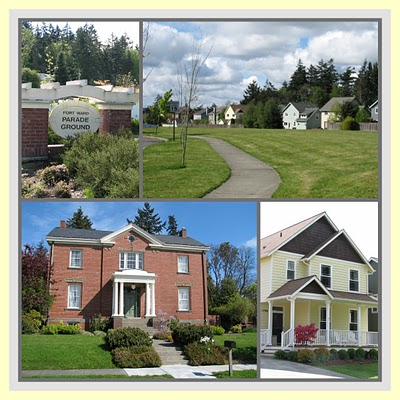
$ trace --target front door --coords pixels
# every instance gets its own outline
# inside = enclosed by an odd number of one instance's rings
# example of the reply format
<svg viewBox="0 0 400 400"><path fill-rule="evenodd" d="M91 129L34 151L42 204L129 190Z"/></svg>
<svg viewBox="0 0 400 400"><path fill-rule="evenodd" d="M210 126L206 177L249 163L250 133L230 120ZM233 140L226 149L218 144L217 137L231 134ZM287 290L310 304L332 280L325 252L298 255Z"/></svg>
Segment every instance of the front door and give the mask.
<svg viewBox="0 0 400 400"><path fill-rule="evenodd" d="M125 288L124 293L124 315L127 317L139 317L139 292L138 294L139 289L137 288L133 289L129 286Z"/></svg>
<svg viewBox="0 0 400 400"><path fill-rule="evenodd" d="M283 330L283 313L273 312L272 331L272 336L276 336L277 338L277 345L281 345L281 334Z"/></svg>

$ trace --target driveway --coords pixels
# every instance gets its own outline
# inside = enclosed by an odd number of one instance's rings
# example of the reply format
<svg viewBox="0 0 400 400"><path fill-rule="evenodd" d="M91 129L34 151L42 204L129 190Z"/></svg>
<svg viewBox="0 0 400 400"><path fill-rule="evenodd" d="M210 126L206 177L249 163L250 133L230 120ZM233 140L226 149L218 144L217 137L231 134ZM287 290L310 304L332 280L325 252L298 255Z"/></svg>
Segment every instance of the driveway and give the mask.
<svg viewBox="0 0 400 400"><path fill-rule="evenodd" d="M353 380L357 378L346 375L326 370L309 365L283 360L277 360L270 356L262 355L260 357L260 378L263 379L348 379Z"/></svg>

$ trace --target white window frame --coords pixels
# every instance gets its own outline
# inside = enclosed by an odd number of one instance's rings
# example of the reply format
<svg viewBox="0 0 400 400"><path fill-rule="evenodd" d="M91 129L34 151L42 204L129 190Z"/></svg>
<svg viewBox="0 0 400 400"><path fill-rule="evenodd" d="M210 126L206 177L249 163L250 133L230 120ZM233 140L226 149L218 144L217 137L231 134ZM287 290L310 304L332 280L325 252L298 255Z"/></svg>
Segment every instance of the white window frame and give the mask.
<svg viewBox="0 0 400 400"><path fill-rule="evenodd" d="M377 314L378 312L378 307L372 307L371 309L370 307L371 313L372 314Z"/></svg>
<svg viewBox="0 0 400 400"><path fill-rule="evenodd" d="M119 269L122 270L131 270L129 269L143 270L144 266L144 256L142 252L120 252L119 255ZM134 267L132 268L128 268L128 261L130 262L133 260L128 260L128 255L134 255Z"/></svg>
<svg viewBox="0 0 400 400"><path fill-rule="evenodd" d="M349 309L349 331L353 331L354 332L358 331L359 318L358 311L357 309ZM352 317L352 312L354 312L356 316L356 322L352 322L351 315ZM356 325L356 329L350 329L351 327L351 325Z"/></svg>
<svg viewBox="0 0 400 400"><path fill-rule="evenodd" d="M291 260L289 259L287 260L286 261L286 280L295 280L296 278L296 268L297 264L295 260ZM289 271L293 271L293 278L288 278L288 273ZM289 269L289 263L292 262L293 262L294 265L293 270Z"/></svg>
<svg viewBox="0 0 400 400"><path fill-rule="evenodd" d="M178 288L178 311L190 311L190 288L188 287L182 287Z"/></svg>
<svg viewBox="0 0 400 400"><path fill-rule="evenodd" d="M332 269L332 265L323 263L321 263L320 266L320 279L321 283L323 283L326 288L331 289L332 289L333 285L332 284L332 275L333 277ZM323 265L325 267L329 267L330 269L330 274L329 276L325 275L322 275L322 269ZM328 286L323 282L322 277L329 278L330 278L330 285Z"/></svg>
<svg viewBox="0 0 400 400"><path fill-rule="evenodd" d="M70 309L77 309L77 310L81 309L82 305L82 284L80 283L71 283L69 284L68 285L68 289L67 308ZM78 295L76 297L77 301L71 302L71 295L74 293L71 293L72 288L78 289L77 291Z"/></svg>
<svg viewBox="0 0 400 400"><path fill-rule="evenodd" d="M177 259L178 265L178 273L184 273L188 274L189 272L189 256L187 255L178 255ZM182 264L181 260L184 259L187 261L183 263Z"/></svg>
<svg viewBox="0 0 400 400"><path fill-rule="evenodd" d="M327 329L326 326L327 326L326 323L327 322L326 319L324 320L323 321L321 317L322 315L322 310L325 309L325 318L326 318L327 307L325 306L320 306L319 319L319 328L322 329L321 326L321 322L325 322L325 330ZM331 331L332 327L332 307L330 307L330 326L329 328Z"/></svg>
<svg viewBox="0 0 400 400"><path fill-rule="evenodd" d="M83 265L82 259L83 261L83 250L81 249L70 249L70 253L69 266L71 268L82 269L82 263ZM80 262L79 265L72 265L72 261L73 259L76 260L76 257L72 257L73 252L81 253L79 258Z"/></svg>
<svg viewBox="0 0 400 400"><path fill-rule="evenodd" d="M375 113L378 114L378 107L375 108Z"/></svg>
<svg viewBox="0 0 400 400"><path fill-rule="evenodd" d="M349 271L349 291L352 292L359 293L360 291L360 271L358 269L350 268ZM351 287L351 282L357 282L358 284L358 290L352 290ZM351 273L352 271L357 272L358 279L356 280L352 280L351 277Z"/></svg>

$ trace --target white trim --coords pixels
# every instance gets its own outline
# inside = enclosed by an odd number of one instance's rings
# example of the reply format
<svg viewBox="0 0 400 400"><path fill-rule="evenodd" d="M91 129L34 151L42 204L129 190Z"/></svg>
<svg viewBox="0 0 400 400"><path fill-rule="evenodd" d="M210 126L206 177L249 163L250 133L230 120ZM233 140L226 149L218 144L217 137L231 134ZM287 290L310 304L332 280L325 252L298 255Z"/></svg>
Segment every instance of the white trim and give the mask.
<svg viewBox="0 0 400 400"><path fill-rule="evenodd" d="M132 223L118 229L110 234L101 238L100 243L109 242L116 237L124 233L132 230L138 234L138 235L143 237L150 241L151 243L155 243L161 245L163 244L145 231Z"/></svg>
<svg viewBox="0 0 400 400"><path fill-rule="evenodd" d="M191 295L191 292L189 287L178 287L178 305L177 310L180 311L186 312L191 310L191 303L190 299ZM181 291L183 291L187 292L187 308L181 308L181 307L180 303L181 299L180 295ZM186 299L181 300L183 301L186 301Z"/></svg>
<svg viewBox="0 0 400 400"><path fill-rule="evenodd" d="M80 310L82 307L82 283L78 283L74 282L75 283L68 283L67 292L67 309L72 310ZM70 289L72 286L77 287L79 287L79 305L77 306L71 306L70 303Z"/></svg>
<svg viewBox="0 0 400 400"><path fill-rule="evenodd" d="M181 274L189 274L189 255L179 255L178 253L177 258L177 272ZM185 258L186 262L184 265L180 263L180 259L181 257ZM185 270L181 270L180 267L182 268L183 265L185 268Z"/></svg>
<svg viewBox="0 0 400 400"><path fill-rule="evenodd" d="M279 254L280 253L288 255L303 257L304 255L304 254L289 252L281 250L279 250Z"/></svg>
<svg viewBox="0 0 400 400"><path fill-rule="evenodd" d="M115 243L102 243L97 239L79 239L69 238L49 237L49 236L45 238L47 242L53 242L57 244L61 244L82 245L94 245L101 246L105 244L112 245Z"/></svg>
<svg viewBox="0 0 400 400"><path fill-rule="evenodd" d="M269 292L267 297L272 294L272 289L273 273L273 254L271 257L271 261L270 278L270 285Z"/></svg>
<svg viewBox="0 0 400 400"><path fill-rule="evenodd" d="M320 263L319 274L319 278L321 282L322 283L323 283L326 288L329 289L333 290L333 266L328 264L322 263ZM329 275L330 281L330 285L329 287L325 285L322 281L322 266L325 266L330 268L330 277ZM325 275L324 275L324 277L329 277Z"/></svg>
<svg viewBox="0 0 400 400"><path fill-rule="evenodd" d="M327 297L330 298L328 295L319 294L311 293L299 293L295 296L293 296L293 298L300 299L304 299L318 301L326 301Z"/></svg>
<svg viewBox="0 0 400 400"><path fill-rule="evenodd" d="M358 332L359 328L360 320L360 316L358 312L358 307L357 309L353 308L349 308L348 311L348 330L354 332ZM351 311L355 311L357 314L357 330L352 330L350 329L351 319Z"/></svg>
<svg viewBox="0 0 400 400"><path fill-rule="evenodd" d="M183 245L175 244L149 244L149 247L153 249L177 250L181 251L194 252L199 252L208 251L210 248L206 246L202 247L198 246Z"/></svg>
<svg viewBox="0 0 400 400"><path fill-rule="evenodd" d="M285 280L288 281L294 280L296 279L297 261L292 259L287 259L286 262L286 267ZM292 271L294 272L294 276L293 279L289 279L288 276L288 271ZM294 267L293 270L289 269L289 262L293 262L294 263Z"/></svg>
<svg viewBox="0 0 400 400"><path fill-rule="evenodd" d="M77 249L71 248L69 252L69 268L81 270L83 267L83 250L81 249ZM73 250L75 252L80 252L80 266L72 266L71 263L72 258L72 254Z"/></svg>
<svg viewBox="0 0 400 400"><path fill-rule="evenodd" d="M353 268L349 268L348 273L348 291L352 293L361 293L360 288L361 284L360 279L361 275L360 274L360 270L358 269ZM358 285L358 289L357 291L353 290L351 290L350 285L350 281L351 271L357 271L358 273L358 281L357 279Z"/></svg>
<svg viewBox="0 0 400 400"><path fill-rule="evenodd" d="M341 262L359 267L364 267L367 265L364 263L359 263L351 261L339 259L338 258L334 258L320 255L316 255L316 258L327 259L325 260L332 261ZM301 261L304 262L304 260Z"/></svg>

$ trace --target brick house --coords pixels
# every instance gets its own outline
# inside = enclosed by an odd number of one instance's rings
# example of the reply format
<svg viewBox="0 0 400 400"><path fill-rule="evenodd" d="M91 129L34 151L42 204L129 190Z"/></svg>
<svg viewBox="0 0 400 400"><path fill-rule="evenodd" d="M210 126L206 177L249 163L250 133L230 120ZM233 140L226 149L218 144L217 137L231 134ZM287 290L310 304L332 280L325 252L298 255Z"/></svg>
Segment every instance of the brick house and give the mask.
<svg viewBox="0 0 400 400"><path fill-rule="evenodd" d="M144 320L149 327L157 320L157 314L161 311L169 316L177 316L182 322L203 323L208 319L206 253L209 248L203 244L187 236L186 229L182 229L180 236L150 234L134 224L129 224L115 231L86 230L66 228L65 221L61 221L60 226L54 229L47 235L46 239L50 247L49 257L54 281L50 293L56 296L49 313L49 323L56 323L61 320L67 323L79 323L82 328L88 329L92 317L97 314L112 318L114 327L129 326L135 325L135 321Z"/></svg>

